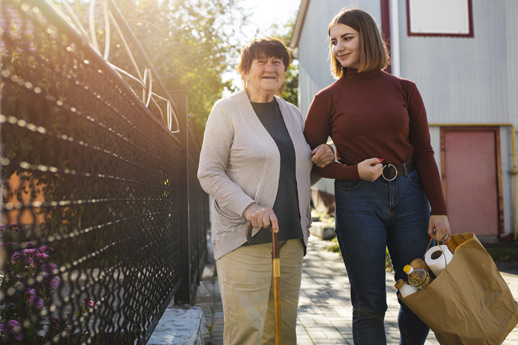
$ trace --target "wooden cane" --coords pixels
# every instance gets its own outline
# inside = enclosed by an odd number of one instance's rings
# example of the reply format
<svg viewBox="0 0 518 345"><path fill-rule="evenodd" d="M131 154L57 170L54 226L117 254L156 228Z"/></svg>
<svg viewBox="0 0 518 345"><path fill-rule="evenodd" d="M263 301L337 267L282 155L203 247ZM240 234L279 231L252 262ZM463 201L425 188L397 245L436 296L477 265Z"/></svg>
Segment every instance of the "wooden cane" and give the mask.
<svg viewBox="0 0 518 345"><path fill-rule="evenodd" d="M282 345L282 329L281 325L282 321L281 306L281 280L280 282L281 276L279 246L278 233L272 231L272 252L273 274L273 284L274 306L274 315L275 337L275 345Z"/></svg>
<svg viewBox="0 0 518 345"><path fill-rule="evenodd" d="M280 279L280 263L279 246L278 233L274 233L272 229L272 252L273 284L274 306L274 319L275 341L275 345L282 345L282 330L281 323L282 325L281 302ZM252 237L252 232L253 228L250 223L246 232L246 237L248 242L250 242Z"/></svg>

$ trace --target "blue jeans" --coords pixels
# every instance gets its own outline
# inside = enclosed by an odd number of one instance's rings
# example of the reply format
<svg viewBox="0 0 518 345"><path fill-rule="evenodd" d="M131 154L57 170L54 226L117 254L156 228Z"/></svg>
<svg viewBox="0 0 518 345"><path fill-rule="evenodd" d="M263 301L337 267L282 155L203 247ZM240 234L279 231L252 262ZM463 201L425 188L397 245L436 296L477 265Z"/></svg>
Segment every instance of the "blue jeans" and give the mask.
<svg viewBox="0 0 518 345"><path fill-rule="evenodd" d="M384 317L387 309L386 294L385 254L388 247L396 279L407 279L402 267L414 259L423 257L429 242L429 237L427 233L430 211L428 200L422 188L417 171L413 170L406 176L400 177L391 182L387 182L381 177L374 182L359 180L335 180L336 217L336 234L351 286L351 297L353 308L353 336L355 345L379 345L386 344ZM398 319L402 345L415 345L424 344L429 331L428 327L403 304L401 304Z"/></svg>

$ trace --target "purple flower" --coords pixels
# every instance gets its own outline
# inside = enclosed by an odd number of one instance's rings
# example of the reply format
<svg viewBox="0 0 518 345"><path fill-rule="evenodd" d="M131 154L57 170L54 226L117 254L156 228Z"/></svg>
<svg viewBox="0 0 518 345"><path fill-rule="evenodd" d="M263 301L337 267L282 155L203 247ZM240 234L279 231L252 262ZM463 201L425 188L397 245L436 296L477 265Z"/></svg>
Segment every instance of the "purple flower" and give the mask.
<svg viewBox="0 0 518 345"><path fill-rule="evenodd" d="M10 230L13 231L17 232L22 230L24 229L23 224L15 223L11 223L9 226Z"/></svg>
<svg viewBox="0 0 518 345"><path fill-rule="evenodd" d="M52 273L53 271L58 269L58 266L56 264L52 263L47 263L42 266L42 270L46 271L44 272L48 272Z"/></svg>
<svg viewBox="0 0 518 345"><path fill-rule="evenodd" d="M50 282L50 288L52 289L56 288L59 284L59 279L57 277L53 277Z"/></svg>
<svg viewBox="0 0 518 345"><path fill-rule="evenodd" d="M23 255L27 256L28 257L32 256L36 251L37 250L33 248L29 248L27 249L23 249L22 251Z"/></svg>
<svg viewBox="0 0 518 345"><path fill-rule="evenodd" d="M38 309L43 307L43 299L41 297L34 295L29 297L29 302L34 305Z"/></svg>
<svg viewBox="0 0 518 345"><path fill-rule="evenodd" d="M59 284L59 280L58 277L53 277L49 277L49 273L45 272L41 272L39 276L42 277L42 282L41 280L40 286L44 288L47 287L51 289L53 289L57 288Z"/></svg>
<svg viewBox="0 0 518 345"><path fill-rule="evenodd" d="M38 250L39 253L46 254L47 256L48 252L52 251L52 248L49 247L43 244L44 245L40 245L37 250Z"/></svg>
<svg viewBox="0 0 518 345"><path fill-rule="evenodd" d="M39 309L40 308L43 306L43 299L37 295L36 294L34 289L28 289L26 292L26 297L32 305Z"/></svg>
<svg viewBox="0 0 518 345"><path fill-rule="evenodd" d="M34 268L36 267L35 262L33 257L27 257L27 259L31 267Z"/></svg>
<svg viewBox="0 0 518 345"><path fill-rule="evenodd" d="M12 328L19 327L20 325L20 323L18 321L14 320L9 320L7 324L9 328L14 329Z"/></svg>
<svg viewBox="0 0 518 345"><path fill-rule="evenodd" d="M23 254L27 255L28 254L32 254L36 252L36 249L32 248L27 248L29 249L24 249L22 250Z"/></svg>
<svg viewBox="0 0 518 345"><path fill-rule="evenodd" d="M15 251L17 252L14 252L11 258L11 262L14 264L16 264L20 258L21 254L22 255L19 251Z"/></svg>
<svg viewBox="0 0 518 345"><path fill-rule="evenodd" d="M2 231L6 229L8 229L12 231L16 232L20 231L24 229L23 225L18 223L12 223L10 224L1 224L0 227L0 231Z"/></svg>
<svg viewBox="0 0 518 345"><path fill-rule="evenodd" d="M23 335L19 332L21 331L21 327L19 322L15 320L11 320L6 323L8 324L0 324L0 334L2 335L6 335L4 334L9 333L14 336L14 338L18 340L23 340Z"/></svg>
<svg viewBox="0 0 518 345"><path fill-rule="evenodd" d="M16 333L20 332L21 328L20 324L18 321L14 320L10 320L7 322L7 326L9 330L15 333Z"/></svg>
<svg viewBox="0 0 518 345"><path fill-rule="evenodd" d="M42 252L38 252L36 255L37 257L40 261L40 262L44 259L46 259L50 256L46 253Z"/></svg>

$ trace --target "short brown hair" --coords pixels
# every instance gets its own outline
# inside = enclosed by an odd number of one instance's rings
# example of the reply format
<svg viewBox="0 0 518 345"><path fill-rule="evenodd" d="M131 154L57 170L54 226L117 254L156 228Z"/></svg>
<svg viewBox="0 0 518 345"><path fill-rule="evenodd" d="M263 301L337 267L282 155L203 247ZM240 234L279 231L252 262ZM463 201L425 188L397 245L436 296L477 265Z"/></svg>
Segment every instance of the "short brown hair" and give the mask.
<svg viewBox="0 0 518 345"><path fill-rule="evenodd" d="M386 45L381 36L376 23L373 17L365 11L358 9L345 7L331 21L328 28L328 35L330 35L331 28L337 24L344 24L359 32L360 59L359 72L367 72L375 70L381 70L387 67L389 63L389 55ZM333 46L330 43L330 49L331 71L334 77L339 78L343 76L346 70L334 56L332 50Z"/></svg>
<svg viewBox="0 0 518 345"><path fill-rule="evenodd" d="M241 51L240 62L237 69L242 77L250 71L253 60L262 57L270 57L279 58L283 61L286 73L291 61L291 55L289 50L286 46L283 41L275 37L265 36L266 37L254 38L248 44L242 47Z"/></svg>

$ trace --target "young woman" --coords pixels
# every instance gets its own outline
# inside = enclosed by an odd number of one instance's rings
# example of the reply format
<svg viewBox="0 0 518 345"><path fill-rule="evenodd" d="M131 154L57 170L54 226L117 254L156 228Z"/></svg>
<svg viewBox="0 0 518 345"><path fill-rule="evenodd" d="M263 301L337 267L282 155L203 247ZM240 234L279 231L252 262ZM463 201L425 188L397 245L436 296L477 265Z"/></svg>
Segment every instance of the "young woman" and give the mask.
<svg viewBox="0 0 518 345"><path fill-rule="evenodd" d="M335 179L336 220L336 234L351 285L351 298L353 306L353 335L355 344L375 345L386 344L384 317L387 308L385 278L385 248L388 248L397 279L407 279L402 267L412 260L424 256L430 235L441 241L447 241L451 234L438 171L431 145L426 112L419 91L414 83L381 71L388 65L388 54L374 19L367 13L358 9L342 9L329 24L331 71L338 80L318 93L314 98L307 117L304 133L311 148L326 142L329 135L336 146L339 161L322 168L312 170L321 176ZM417 345L425 342L429 329L402 303L399 315L399 326L402 344Z"/></svg>

